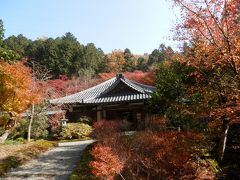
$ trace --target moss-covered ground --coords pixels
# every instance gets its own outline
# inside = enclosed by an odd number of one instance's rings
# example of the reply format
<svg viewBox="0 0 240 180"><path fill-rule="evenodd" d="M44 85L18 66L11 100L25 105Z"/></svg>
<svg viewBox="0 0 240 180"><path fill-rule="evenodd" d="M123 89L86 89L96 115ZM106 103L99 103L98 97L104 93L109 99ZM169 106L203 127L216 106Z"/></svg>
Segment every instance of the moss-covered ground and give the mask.
<svg viewBox="0 0 240 180"><path fill-rule="evenodd" d="M14 168L15 168L32 159L37 157L42 153L54 147L56 144L55 142L51 142L43 140L39 140L37 141L32 142L25 144L18 144L20 143L14 144L16 143L8 144L4 144L0 145L0 150L3 154L6 150L7 148L8 152L4 154L6 155L1 157L0 159L0 177L2 176L11 169Z"/></svg>

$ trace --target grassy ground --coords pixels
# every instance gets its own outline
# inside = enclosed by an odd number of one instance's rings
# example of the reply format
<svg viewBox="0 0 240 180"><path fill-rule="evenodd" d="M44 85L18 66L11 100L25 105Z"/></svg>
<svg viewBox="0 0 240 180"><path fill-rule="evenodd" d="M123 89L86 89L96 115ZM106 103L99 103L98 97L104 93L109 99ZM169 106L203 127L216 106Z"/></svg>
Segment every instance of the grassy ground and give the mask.
<svg viewBox="0 0 240 180"><path fill-rule="evenodd" d="M91 172L91 168L89 166L89 162L94 159L93 158L91 154L89 152L94 145L95 144L92 144L88 146L82 153L80 161L78 164L78 165L74 171L72 173L69 178L71 180L80 180L78 179L85 180L94 180L98 179L94 177Z"/></svg>
<svg viewBox="0 0 240 180"><path fill-rule="evenodd" d="M55 145L55 143L43 140L37 140L39 141L32 142L25 144L16 144L0 145L0 155L1 153L0 160L0 177L10 170L11 168L15 168L24 163L32 159L37 157L40 154L54 147Z"/></svg>
<svg viewBox="0 0 240 180"><path fill-rule="evenodd" d="M1 160L9 156L13 155L18 151L24 150L25 149L32 145L33 142L27 143L23 143L15 141L6 141L6 143L0 145L0 160Z"/></svg>

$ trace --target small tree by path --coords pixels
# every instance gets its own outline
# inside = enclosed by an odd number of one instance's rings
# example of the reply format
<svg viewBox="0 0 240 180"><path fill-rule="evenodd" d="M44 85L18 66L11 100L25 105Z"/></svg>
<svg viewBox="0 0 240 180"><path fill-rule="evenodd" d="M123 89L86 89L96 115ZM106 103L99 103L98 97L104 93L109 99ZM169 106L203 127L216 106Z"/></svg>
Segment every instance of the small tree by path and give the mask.
<svg viewBox="0 0 240 180"><path fill-rule="evenodd" d="M38 93L37 94L39 97L39 102L42 102L45 91L44 93L44 82L50 79L49 71L43 66L35 62L31 62L32 70L32 76L33 84L31 92L34 94ZM26 111L27 115L29 119L28 123L27 140L29 141L31 140L31 136L32 124L34 119L36 107L35 106L36 102L32 102L30 109L30 111ZM46 107L44 107L40 110L46 110Z"/></svg>
<svg viewBox="0 0 240 180"><path fill-rule="evenodd" d="M4 113L0 117L0 123L4 130L5 130L4 134L0 138L0 143L3 143L11 132L11 130L15 127L16 123L20 118L20 114L26 110L31 104L39 102L39 96L38 92L32 91L33 82L31 69L25 66L23 62L19 62L12 64L7 63L3 61L0 61L0 95L1 93L0 100L0 111Z"/></svg>

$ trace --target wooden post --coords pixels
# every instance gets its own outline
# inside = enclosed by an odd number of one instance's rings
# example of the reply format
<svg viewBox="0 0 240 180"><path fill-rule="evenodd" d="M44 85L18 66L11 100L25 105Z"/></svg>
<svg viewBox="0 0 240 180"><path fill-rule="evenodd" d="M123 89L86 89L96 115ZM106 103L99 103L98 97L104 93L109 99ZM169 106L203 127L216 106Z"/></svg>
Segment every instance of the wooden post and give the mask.
<svg viewBox="0 0 240 180"><path fill-rule="evenodd" d="M106 110L101 111L103 112L103 119L107 120L106 119Z"/></svg>
<svg viewBox="0 0 240 180"><path fill-rule="evenodd" d="M97 121L103 120L102 119L102 106L97 106Z"/></svg>

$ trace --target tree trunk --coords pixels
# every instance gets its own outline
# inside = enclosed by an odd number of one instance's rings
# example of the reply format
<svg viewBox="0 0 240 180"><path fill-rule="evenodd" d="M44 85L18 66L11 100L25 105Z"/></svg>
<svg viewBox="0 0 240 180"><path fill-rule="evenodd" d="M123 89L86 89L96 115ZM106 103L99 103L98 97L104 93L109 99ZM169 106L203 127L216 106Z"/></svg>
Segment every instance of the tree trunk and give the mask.
<svg viewBox="0 0 240 180"><path fill-rule="evenodd" d="M28 126L28 134L27 139L29 143L31 139L31 132L32 124L34 116L35 106L36 105L32 104L31 109L31 113Z"/></svg>
<svg viewBox="0 0 240 180"><path fill-rule="evenodd" d="M8 136L9 136L10 132L10 130L6 130L3 135L0 136L0 144L4 143Z"/></svg>
<svg viewBox="0 0 240 180"><path fill-rule="evenodd" d="M223 123L222 129L222 133L219 145L218 159L220 163L223 159L226 147L227 137L230 125L229 126L229 122L228 120L224 120Z"/></svg>
<svg viewBox="0 0 240 180"><path fill-rule="evenodd" d="M5 141L8 137L12 130L15 128L16 124L16 116L15 118L14 113L10 112L9 113L10 118L7 124L8 129L5 129L4 135L3 133L0 137L0 144L5 142Z"/></svg>

